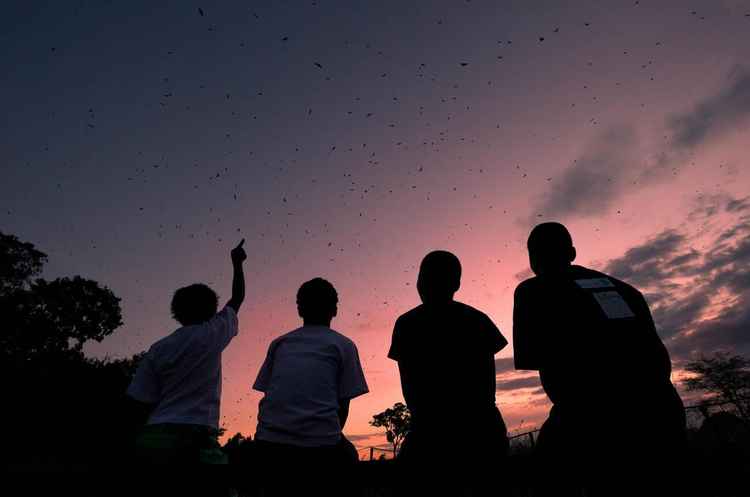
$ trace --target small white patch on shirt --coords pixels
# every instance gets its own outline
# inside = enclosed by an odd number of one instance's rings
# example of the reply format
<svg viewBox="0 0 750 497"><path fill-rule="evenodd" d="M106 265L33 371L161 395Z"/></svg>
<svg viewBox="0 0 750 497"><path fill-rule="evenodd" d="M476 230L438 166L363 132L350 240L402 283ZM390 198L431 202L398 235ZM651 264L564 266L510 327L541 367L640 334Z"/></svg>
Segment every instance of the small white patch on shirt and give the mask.
<svg viewBox="0 0 750 497"><path fill-rule="evenodd" d="M594 292L593 295L606 315L610 319L618 319L622 318L635 317L635 315L621 295L615 291L606 291L604 292Z"/></svg>
<svg viewBox="0 0 750 497"><path fill-rule="evenodd" d="M614 284L610 280L606 278L593 278L591 279L580 279L574 281L580 288L588 289L603 288L613 288Z"/></svg>

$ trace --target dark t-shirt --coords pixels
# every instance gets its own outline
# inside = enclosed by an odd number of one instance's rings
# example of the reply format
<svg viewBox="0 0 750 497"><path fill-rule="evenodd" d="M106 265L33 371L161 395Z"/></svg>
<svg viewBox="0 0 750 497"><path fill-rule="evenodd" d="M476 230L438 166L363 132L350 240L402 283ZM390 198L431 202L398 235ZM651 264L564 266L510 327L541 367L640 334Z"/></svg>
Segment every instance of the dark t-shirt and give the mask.
<svg viewBox="0 0 750 497"><path fill-rule="evenodd" d="M494 355L507 345L507 341L487 315L463 303L453 301L444 305L434 306L421 305L400 316L396 321L388 357L398 361L404 397L412 415L413 426L439 426L444 430L446 417L454 410L460 411L465 419L480 419L495 412L495 376Z"/></svg>
<svg viewBox="0 0 750 497"><path fill-rule="evenodd" d="M538 370L545 390L553 403L589 409L594 406L602 409L605 404L626 402L635 398L665 398L671 395L664 392L673 390L670 380L671 364L667 351L657 333L647 304L641 293L631 286L608 275L579 266L571 266L567 272L554 276L537 276L522 282L515 291L513 336L515 369Z"/></svg>

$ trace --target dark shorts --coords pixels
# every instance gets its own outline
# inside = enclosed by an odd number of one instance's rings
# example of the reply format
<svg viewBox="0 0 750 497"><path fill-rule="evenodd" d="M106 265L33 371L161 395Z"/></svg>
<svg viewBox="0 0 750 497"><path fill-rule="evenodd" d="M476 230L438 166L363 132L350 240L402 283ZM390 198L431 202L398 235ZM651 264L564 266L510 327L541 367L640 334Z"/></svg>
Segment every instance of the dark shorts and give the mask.
<svg viewBox="0 0 750 497"><path fill-rule="evenodd" d="M256 439L256 452L259 463L271 470L281 467L340 466L354 465L358 460L357 450L350 441L342 436L341 440L336 445L311 447L299 446L272 442Z"/></svg>
<svg viewBox="0 0 750 497"><path fill-rule="evenodd" d="M416 424L403 443L397 459L402 473L409 475L421 473L428 475L439 485L441 480L458 482L467 478L477 481L483 477L495 478L504 468L509 445L506 426L500 412L496 408L483 415L469 415L459 424L449 420L439 427L422 429Z"/></svg>
<svg viewBox="0 0 750 497"><path fill-rule="evenodd" d="M338 444L328 446L306 447L277 443L256 439L255 444L256 449L255 456L257 464L251 470L258 475L289 475L289 477L280 479L276 477L264 479L264 495L275 496L299 495L316 496L341 496L350 494L351 477L358 460L356 448L343 435Z"/></svg>

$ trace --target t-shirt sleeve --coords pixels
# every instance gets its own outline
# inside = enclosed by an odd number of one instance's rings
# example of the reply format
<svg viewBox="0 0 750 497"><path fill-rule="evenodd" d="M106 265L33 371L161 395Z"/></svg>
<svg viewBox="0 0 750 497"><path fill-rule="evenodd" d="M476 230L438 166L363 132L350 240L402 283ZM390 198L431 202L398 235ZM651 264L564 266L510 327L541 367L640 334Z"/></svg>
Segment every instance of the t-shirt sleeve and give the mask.
<svg viewBox="0 0 750 497"><path fill-rule="evenodd" d="M532 320L531 305L529 292L519 285L514 294L513 323L513 334L514 364L516 369L521 370L539 370L540 366L538 349L540 344L536 340L537 331Z"/></svg>
<svg viewBox="0 0 750 497"><path fill-rule="evenodd" d="M272 375L273 359L274 351L278 343L275 339L270 345L265 359L259 371L255 381L252 387L255 390L265 393L269 387Z"/></svg>
<svg viewBox="0 0 750 497"><path fill-rule="evenodd" d="M139 364L133 379L127 390L127 394L135 400L148 404L156 404L160 400L161 394L160 382L156 373L149 353L144 355Z"/></svg>
<svg viewBox="0 0 750 497"><path fill-rule="evenodd" d="M486 338L493 355L503 349L508 343L507 341L495 324L486 314L482 314L480 319L481 319L480 325Z"/></svg>
<svg viewBox="0 0 750 497"><path fill-rule="evenodd" d="M339 377L338 396L339 399L351 399L369 392L368 388L359 358L356 345L352 342L348 342L342 349L341 368Z"/></svg>
<svg viewBox="0 0 750 497"><path fill-rule="evenodd" d="M210 319L207 324L212 342L217 349L222 350L228 346L231 341L238 333L238 318L235 310L231 306L226 306L219 312Z"/></svg>
<svg viewBox="0 0 750 497"><path fill-rule="evenodd" d="M400 318L395 322L392 338L391 344L388 352L387 357L395 361L400 361L403 357L403 328L402 319Z"/></svg>

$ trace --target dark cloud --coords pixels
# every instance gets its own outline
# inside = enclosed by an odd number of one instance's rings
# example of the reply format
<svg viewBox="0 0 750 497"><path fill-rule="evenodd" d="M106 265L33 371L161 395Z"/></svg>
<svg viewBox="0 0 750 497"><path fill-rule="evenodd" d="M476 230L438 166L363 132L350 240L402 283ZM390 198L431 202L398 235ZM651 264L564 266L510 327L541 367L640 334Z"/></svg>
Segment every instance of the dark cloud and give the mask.
<svg viewBox="0 0 750 497"><path fill-rule="evenodd" d="M667 298L658 301L658 305L654 306L653 313L653 317L659 329L661 337L666 339L674 336L681 331L688 325L695 322L708 307L711 303L710 296L703 292L688 295L684 297L671 299Z"/></svg>
<svg viewBox="0 0 750 497"><path fill-rule="evenodd" d="M361 441L364 440L368 440L374 437L378 437L378 434L348 434L347 433L346 438L353 442Z"/></svg>
<svg viewBox="0 0 750 497"><path fill-rule="evenodd" d="M742 223L724 231L718 239L717 241L722 242L733 239L739 236L748 236L750 233L750 217L743 217Z"/></svg>
<svg viewBox="0 0 750 497"><path fill-rule="evenodd" d="M717 351L725 351L746 356L750 355L750 283L745 288L743 295L738 299L737 303L714 318L700 323L689 335L680 336L670 345L670 349L678 360L692 358L698 355L709 355Z"/></svg>
<svg viewBox="0 0 750 497"><path fill-rule="evenodd" d="M750 230L750 221L745 221L724 231L717 240L718 244L707 253L703 271L709 271L720 270L734 264L739 264L750 259ZM724 274L722 272L722 276L729 276Z"/></svg>
<svg viewBox="0 0 750 497"><path fill-rule="evenodd" d="M739 212L746 211L750 210L750 195L741 199L731 199L727 202L726 206L726 210L732 212Z"/></svg>
<svg viewBox="0 0 750 497"><path fill-rule="evenodd" d="M651 306L656 325L675 359L679 362L700 353L709 354L716 350L728 350L740 353L750 352L750 204L746 199L735 199L724 194L704 199L692 215L694 221L706 221L720 215L732 221L706 234L701 234L701 245L706 249L698 250L693 244L696 238L681 230L666 230L636 247L629 249L623 256L608 263L604 271L633 284L643 290Z"/></svg>
<svg viewBox="0 0 750 497"><path fill-rule="evenodd" d="M620 195L628 183L628 173L636 162L634 151L636 143L635 133L632 126L619 126L611 128L598 136L585 148L583 152L565 172L561 179L553 184L554 188L532 214L537 218L564 218L574 214L581 216L596 215L607 210Z"/></svg>
<svg viewBox="0 0 750 497"><path fill-rule="evenodd" d="M721 247L711 252L706 258L705 270L710 276L704 286L705 292L727 296L721 299L721 310L710 318L699 322L691 332L677 337L674 341L674 346L678 354L685 356L692 356L702 353L706 354L718 350L726 350L746 355L750 353L750 222L746 221L740 226L722 233ZM727 237L728 232L732 233L734 238Z"/></svg>
<svg viewBox="0 0 750 497"><path fill-rule="evenodd" d="M512 357L508 358L495 358L495 370L497 375L498 375L510 372L515 371L514 362L513 358Z"/></svg>
<svg viewBox="0 0 750 497"><path fill-rule="evenodd" d="M637 286L649 287L665 279L668 269L666 262L683 256L678 254L686 240L686 235L670 229L658 234L641 245L630 249L620 258L610 261L604 271L616 277L627 281Z"/></svg>
<svg viewBox="0 0 750 497"><path fill-rule="evenodd" d="M610 261L604 270L619 278L630 280L639 276L643 271L643 266L652 266L657 262L673 256L685 240L685 235L677 232L676 230L665 230L641 245L628 249L624 256Z"/></svg>
<svg viewBox="0 0 750 497"><path fill-rule="evenodd" d="M727 213L738 217L738 222L733 226L726 228L719 240L732 238L744 229L743 226L750 222L750 196L739 198L735 198L724 192L709 194L701 194L694 200L692 209L688 215L687 220L691 225L703 225L710 222L714 217L723 213Z"/></svg>
<svg viewBox="0 0 750 497"><path fill-rule="evenodd" d="M539 388L541 385L538 375L523 377L502 381L498 380L496 390L499 391L508 391L526 388Z"/></svg>
<svg viewBox="0 0 750 497"><path fill-rule="evenodd" d="M728 83L719 93L700 102L691 111L673 116L668 119L668 124L674 135L673 145L677 148L692 149L733 129L750 117L750 71L744 67L735 67L729 74Z"/></svg>

